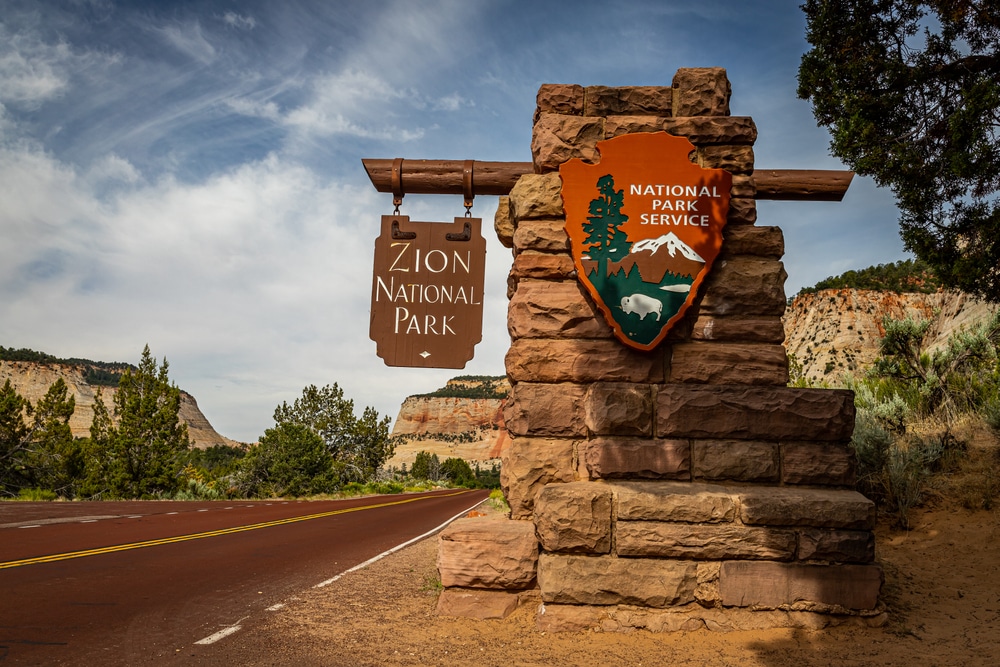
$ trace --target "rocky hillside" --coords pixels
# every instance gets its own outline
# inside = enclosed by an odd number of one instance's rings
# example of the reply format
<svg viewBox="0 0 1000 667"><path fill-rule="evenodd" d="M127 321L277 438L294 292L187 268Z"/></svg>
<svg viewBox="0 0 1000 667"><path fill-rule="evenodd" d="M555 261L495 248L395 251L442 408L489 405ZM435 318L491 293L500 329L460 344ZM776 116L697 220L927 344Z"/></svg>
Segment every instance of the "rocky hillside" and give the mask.
<svg viewBox="0 0 1000 667"><path fill-rule="evenodd" d="M930 294L852 289L823 289L797 296L785 312L784 323L787 351L801 365L802 375L810 381L835 383L847 373L861 374L877 358L879 341L884 333L882 321L885 316L900 319L908 317L934 320L929 335L931 349L944 345L952 333L988 318L995 308L966 294L955 292L938 291Z"/></svg>
<svg viewBox="0 0 1000 667"><path fill-rule="evenodd" d="M85 369L78 365L0 360L0 387L8 380L19 394L35 404L43 397L53 383L61 377L67 385L68 391L75 397L76 407L69 424L75 437L89 437L93 415L94 398L100 389L105 405L111 409L116 388L112 386L97 386L89 384L85 378ZM239 444L218 434L200 410L194 397L182 390L180 416L187 425L192 446L203 448L219 445L236 445Z"/></svg>
<svg viewBox="0 0 1000 667"><path fill-rule="evenodd" d="M388 462L388 466L412 465L417 453L424 451L436 454L441 461L451 457L461 458L471 463L491 463L498 459L503 448L509 442L503 422L502 405L509 388L506 378L465 378L451 379L444 388L430 394L411 396L404 400L394 424L393 435L402 437L393 458Z"/></svg>

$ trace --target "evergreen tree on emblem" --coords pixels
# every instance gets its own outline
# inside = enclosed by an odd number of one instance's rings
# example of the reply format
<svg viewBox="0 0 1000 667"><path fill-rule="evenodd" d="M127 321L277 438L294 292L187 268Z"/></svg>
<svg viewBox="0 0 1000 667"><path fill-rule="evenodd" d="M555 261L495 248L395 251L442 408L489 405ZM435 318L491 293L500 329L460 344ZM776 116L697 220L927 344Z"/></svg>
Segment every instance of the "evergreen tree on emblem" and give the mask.
<svg viewBox="0 0 1000 667"><path fill-rule="evenodd" d="M600 195L589 203L590 216L582 226L587 236L585 240L588 257L597 263L597 277L602 278L607 276L608 262L621 261L630 251L632 243L627 239L627 235L621 230L621 226L628 220L628 216L621 214L624 198L624 190L615 190L613 176L609 174L600 178L596 183Z"/></svg>

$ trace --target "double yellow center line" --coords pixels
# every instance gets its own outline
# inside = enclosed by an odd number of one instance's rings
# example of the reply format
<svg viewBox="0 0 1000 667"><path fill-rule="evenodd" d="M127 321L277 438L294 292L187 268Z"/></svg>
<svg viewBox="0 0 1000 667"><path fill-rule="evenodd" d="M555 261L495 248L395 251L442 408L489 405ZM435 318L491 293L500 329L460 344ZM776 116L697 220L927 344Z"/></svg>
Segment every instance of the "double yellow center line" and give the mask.
<svg viewBox="0 0 1000 667"><path fill-rule="evenodd" d="M458 492L431 496L419 496L395 501L335 510L319 513L205 532L124 544L36 557L4 562L0 562L0 569L5 569L43 563L53 562L175 543L248 531L355 512L405 504L428 499L450 497L468 492L463 490Z"/></svg>

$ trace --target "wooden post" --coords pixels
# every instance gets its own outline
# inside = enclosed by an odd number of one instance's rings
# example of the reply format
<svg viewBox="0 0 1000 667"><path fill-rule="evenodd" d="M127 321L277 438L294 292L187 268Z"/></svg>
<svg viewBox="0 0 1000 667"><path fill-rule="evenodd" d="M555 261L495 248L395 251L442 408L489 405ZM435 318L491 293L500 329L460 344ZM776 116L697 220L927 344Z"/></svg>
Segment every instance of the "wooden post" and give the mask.
<svg viewBox="0 0 1000 667"><path fill-rule="evenodd" d="M756 170L753 175L756 185L756 200L835 201L842 200L854 176L854 172L839 170ZM404 193L419 194L463 194L463 160L415 160L405 159L402 164L401 179ZM473 195L507 195L520 176L534 172L532 162L495 162L473 161ZM363 159L364 167L377 191L392 193L392 159Z"/></svg>

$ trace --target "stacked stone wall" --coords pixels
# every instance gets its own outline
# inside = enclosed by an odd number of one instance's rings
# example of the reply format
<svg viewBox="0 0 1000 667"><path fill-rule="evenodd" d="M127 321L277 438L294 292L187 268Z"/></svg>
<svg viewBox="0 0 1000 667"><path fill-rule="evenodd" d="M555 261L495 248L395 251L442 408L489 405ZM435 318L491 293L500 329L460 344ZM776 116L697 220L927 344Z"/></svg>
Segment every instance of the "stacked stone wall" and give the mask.
<svg viewBox="0 0 1000 667"><path fill-rule="evenodd" d="M497 210L498 235L512 247L514 259L508 282L510 348L505 362L512 389L504 414L512 441L502 465L502 482L514 522L531 525L538 543L537 582L543 603L538 627L552 630L588 627L672 629L789 626L820 627L836 617L877 617L881 570L874 562L874 504L853 490L855 472L849 442L855 421L852 392L789 387L781 319L785 306L781 229L756 225L753 147L757 130L751 118L729 116L730 86L723 69L679 69L671 87L542 86L538 94L531 151L536 173L522 177ZM577 279L565 229L558 166L571 158L599 162L597 142L627 133L662 131L688 138L695 147L690 159L704 167L728 169L734 177L722 251L695 303L658 348L646 353L620 344Z"/></svg>

